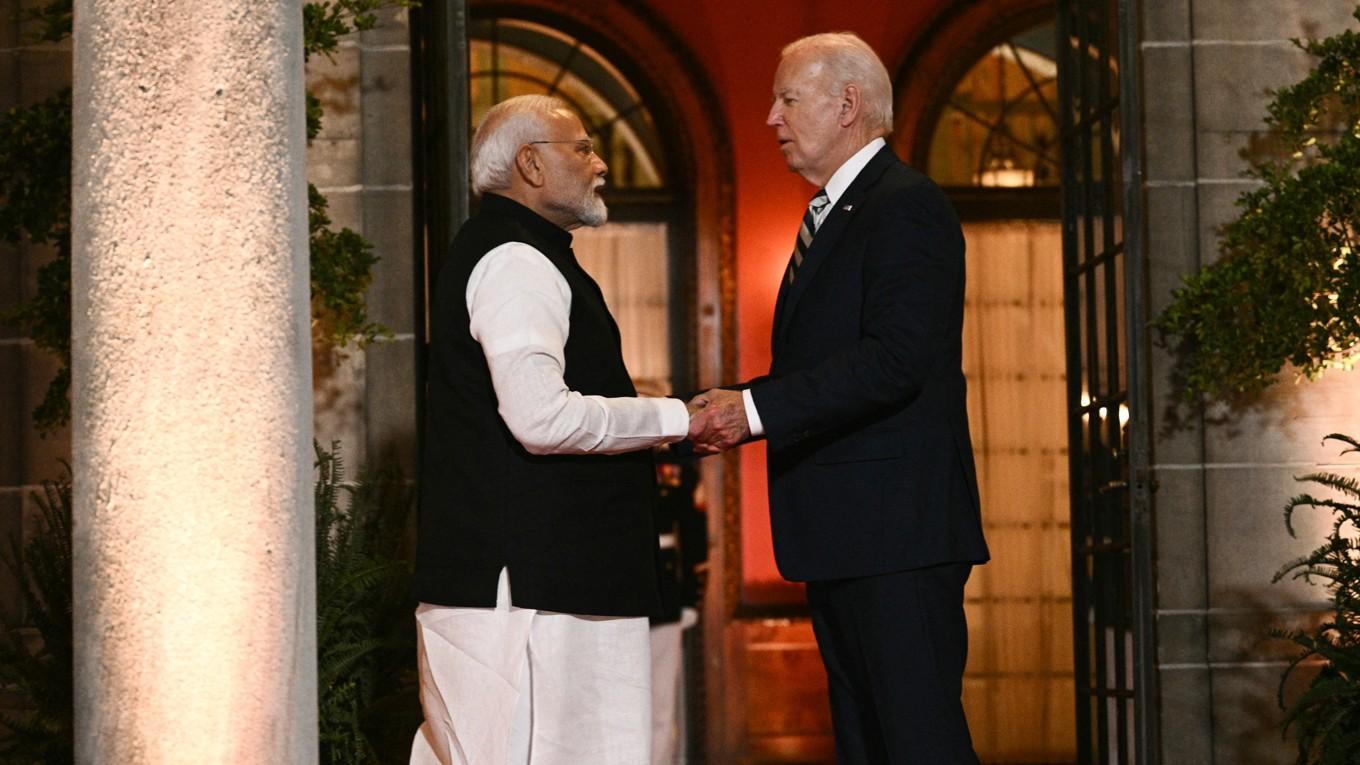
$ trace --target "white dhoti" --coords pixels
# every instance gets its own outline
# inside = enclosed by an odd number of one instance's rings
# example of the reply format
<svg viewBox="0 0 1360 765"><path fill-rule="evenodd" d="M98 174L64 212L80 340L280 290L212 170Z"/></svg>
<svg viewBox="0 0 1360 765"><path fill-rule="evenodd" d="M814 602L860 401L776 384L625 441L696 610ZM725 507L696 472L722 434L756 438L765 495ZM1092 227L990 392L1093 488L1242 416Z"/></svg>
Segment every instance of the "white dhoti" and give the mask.
<svg viewBox="0 0 1360 765"><path fill-rule="evenodd" d="M650 657L647 619L582 616L511 607L509 574L502 570L496 608L445 607L422 604L416 610L421 702L426 719L414 739L410 763L417 765L634 765L650 761Z"/></svg>

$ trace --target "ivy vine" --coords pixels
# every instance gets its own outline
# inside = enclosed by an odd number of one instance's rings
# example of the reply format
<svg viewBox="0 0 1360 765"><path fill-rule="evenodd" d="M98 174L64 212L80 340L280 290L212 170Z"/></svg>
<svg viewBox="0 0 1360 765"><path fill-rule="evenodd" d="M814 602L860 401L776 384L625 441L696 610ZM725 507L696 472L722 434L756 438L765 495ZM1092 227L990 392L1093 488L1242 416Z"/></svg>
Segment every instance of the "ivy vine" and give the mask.
<svg viewBox="0 0 1360 765"><path fill-rule="evenodd" d="M1277 381L1286 363L1310 380L1330 369L1351 369L1360 357L1360 255L1356 239L1360 224L1360 36L1356 31L1348 30L1326 39L1294 43L1315 58L1315 64L1303 81L1274 93L1266 120L1284 151L1252 160L1247 174L1261 183L1238 197L1239 216L1221 230L1218 260L1186 278L1154 325L1175 354L1186 401L1196 401L1201 395L1226 401L1257 394Z"/></svg>
<svg viewBox="0 0 1360 765"><path fill-rule="evenodd" d="M70 279L71 259L71 90L67 88L38 103L11 108L0 119L0 238L12 244L51 245L55 255L37 271L36 293L28 300L0 313L0 320L23 329L37 346L58 358L59 368L32 416L39 431L47 434L69 421L71 305ZM309 183L309 215L311 310L314 345L319 348L362 346L388 334L388 330L368 317L364 295L372 280L372 269L378 260L369 241L349 228L334 229L327 213L327 199ZM320 0L303 5L304 56L332 56L344 35L374 28L381 8L412 5L408 0ZM72 0L53 0L22 11L19 17L35 25L31 38L41 42L60 42L72 32ZM318 134L324 114L319 100L309 92L306 99L308 143Z"/></svg>

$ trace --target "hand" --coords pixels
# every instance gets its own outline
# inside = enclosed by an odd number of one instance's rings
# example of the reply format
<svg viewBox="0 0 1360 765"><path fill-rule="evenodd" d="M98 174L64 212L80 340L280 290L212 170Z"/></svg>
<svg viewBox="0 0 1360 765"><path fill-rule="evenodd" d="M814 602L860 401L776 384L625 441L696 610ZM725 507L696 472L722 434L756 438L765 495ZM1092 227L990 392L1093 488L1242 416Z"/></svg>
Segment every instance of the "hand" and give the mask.
<svg viewBox="0 0 1360 765"><path fill-rule="evenodd" d="M689 437L697 453L712 454L734 447L750 438L750 431L746 416L742 392L738 391L712 389L696 397L687 406L691 413Z"/></svg>

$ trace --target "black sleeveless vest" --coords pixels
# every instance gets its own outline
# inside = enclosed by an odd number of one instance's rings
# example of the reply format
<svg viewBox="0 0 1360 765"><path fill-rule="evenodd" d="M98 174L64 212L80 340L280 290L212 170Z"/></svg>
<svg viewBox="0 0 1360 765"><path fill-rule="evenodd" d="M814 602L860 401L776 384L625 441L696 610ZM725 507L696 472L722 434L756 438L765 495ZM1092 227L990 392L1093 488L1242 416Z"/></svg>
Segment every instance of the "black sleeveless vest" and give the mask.
<svg viewBox="0 0 1360 765"><path fill-rule="evenodd" d="M462 226L436 282L419 508L419 534L413 594L420 602L449 606L494 607L499 571L508 566L514 606L583 615L648 616L659 610L655 573L656 537L652 526L656 479L650 450L616 455L531 455L516 441L497 412L497 401L482 348L471 336L464 292L473 269L487 252L507 242L524 242L544 253L571 286L570 330L565 348L565 382L572 391L611 397L637 395L622 359L618 329L595 282L579 267L570 248L571 235L513 200L487 193L477 214Z"/></svg>

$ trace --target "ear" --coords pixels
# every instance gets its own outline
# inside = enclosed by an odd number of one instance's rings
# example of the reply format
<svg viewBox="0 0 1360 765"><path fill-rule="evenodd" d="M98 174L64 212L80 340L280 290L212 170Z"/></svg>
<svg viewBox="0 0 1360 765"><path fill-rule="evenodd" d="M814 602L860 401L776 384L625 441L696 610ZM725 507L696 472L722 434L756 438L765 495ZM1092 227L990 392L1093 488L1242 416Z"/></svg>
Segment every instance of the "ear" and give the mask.
<svg viewBox="0 0 1360 765"><path fill-rule="evenodd" d="M544 186L546 175L540 155L532 146L526 144L520 147L515 156L515 168L520 177L530 186L536 188Z"/></svg>
<svg viewBox="0 0 1360 765"><path fill-rule="evenodd" d="M863 106L861 90L854 84L847 84L844 89L840 99L839 106L838 122L841 127L848 127L857 122Z"/></svg>

